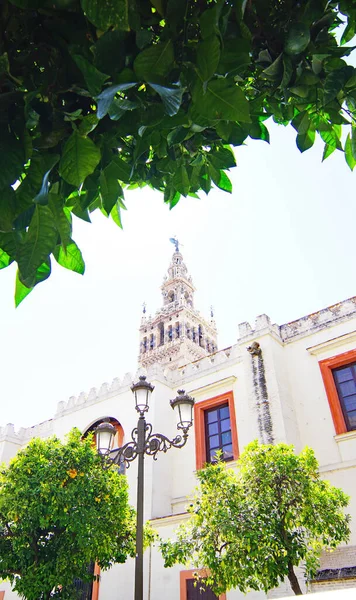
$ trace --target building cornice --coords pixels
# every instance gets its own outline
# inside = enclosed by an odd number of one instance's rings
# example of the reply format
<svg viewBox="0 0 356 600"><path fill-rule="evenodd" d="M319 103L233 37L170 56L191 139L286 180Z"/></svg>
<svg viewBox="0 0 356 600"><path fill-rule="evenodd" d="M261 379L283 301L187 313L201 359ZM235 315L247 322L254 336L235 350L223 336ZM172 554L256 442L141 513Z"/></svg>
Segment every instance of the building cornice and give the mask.
<svg viewBox="0 0 356 600"><path fill-rule="evenodd" d="M325 341L316 345L308 347L307 350L311 355L317 355L329 350L332 350L344 345L347 343L351 343L356 342L356 330L336 337Z"/></svg>

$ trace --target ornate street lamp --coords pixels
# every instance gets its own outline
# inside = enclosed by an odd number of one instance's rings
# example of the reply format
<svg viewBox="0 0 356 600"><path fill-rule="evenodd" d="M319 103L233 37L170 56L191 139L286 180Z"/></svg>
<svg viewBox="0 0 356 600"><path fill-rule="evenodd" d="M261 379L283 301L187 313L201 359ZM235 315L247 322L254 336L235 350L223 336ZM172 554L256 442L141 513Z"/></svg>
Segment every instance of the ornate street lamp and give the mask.
<svg viewBox="0 0 356 600"><path fill-rule="evenodd" d="M170 404L177 414L178 421L177 428L183 432L171 440L162 434L158 433L152 433L152 425L145 420L145 414L149 409L149 401L154 388L147 380L145 376L140 376L138 382L132 385L131 389L134 395L136 411L140 414L137 425L131 433L131 440L119 448L112 449L114 438L116 431L115 427L105 420L95 429L98 452L104 457L104 468L114 465L129 467L131 462L138 457L137 496L136 543L135 578L135 600L143 600L143 510L144 488L144 454L151 456L156 460L158 452L165 452L172 447L181 448L186 444L188 437L188 431L193 422L193 413L194 399L187 395L184 390L179 390L176 398L170 401Z"/></svg>

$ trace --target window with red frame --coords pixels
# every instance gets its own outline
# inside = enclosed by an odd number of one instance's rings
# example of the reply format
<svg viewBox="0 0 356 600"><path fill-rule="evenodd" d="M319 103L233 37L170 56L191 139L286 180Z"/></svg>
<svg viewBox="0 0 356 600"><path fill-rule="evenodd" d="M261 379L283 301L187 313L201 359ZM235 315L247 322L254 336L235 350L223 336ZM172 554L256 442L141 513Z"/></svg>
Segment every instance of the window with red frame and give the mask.
<svg viewBox="0 0 356 600"><path fill-rule="evenodd" d="M226 461L233 460L232 432L231 430L230 413L228 403L209 409L204 412L205 426L206 454L206 462L214 462L217 457L217 452L221 451L221 458Z"/></svg>
<svg viewBox="0 0 356 600"><path fill-rule="evenodd" d="M346 424L347 430L356 430L356 362L349 365L333 369L333 375L338 394L341 407Z"/></svg>
<svg viewBox="0 0 356 600"><path fill-rule="evenodd" d="M342 434L347 432L356 430L356 348L344 353L322 360L319 364L324 383L336 434Z"/></svg>
<svg viewBox="0 0 356 600"><path fill-rule="evenodd" d="M231 391L205 400L196 402L194 409L194 419L196 454L196 469L202 469L206 463L215 462L217 451L221 450L223 461L236 460L239 456L237 432L233 392Z"/></svg>

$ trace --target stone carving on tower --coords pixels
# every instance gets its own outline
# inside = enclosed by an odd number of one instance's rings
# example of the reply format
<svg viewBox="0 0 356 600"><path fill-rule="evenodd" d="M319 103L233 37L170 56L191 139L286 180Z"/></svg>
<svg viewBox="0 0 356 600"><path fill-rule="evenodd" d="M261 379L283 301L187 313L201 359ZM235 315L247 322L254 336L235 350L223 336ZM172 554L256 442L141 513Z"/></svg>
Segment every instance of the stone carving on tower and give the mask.
<svg viewBox="0 0 356 600"><path fill-rule="evenodd" d="M171 237L170 241L176 246L166 275L161 287L163 300L163 304L153 317L147 317L145 304L140 329L140 344L139 365L146 368L151 365L158 363L171 369L175 369L189 363L202 358L217 351L217 332L212 312L210 321L204 319L194 307L194 295L195 289L179 248L179 243L177 239Z"/></svg>

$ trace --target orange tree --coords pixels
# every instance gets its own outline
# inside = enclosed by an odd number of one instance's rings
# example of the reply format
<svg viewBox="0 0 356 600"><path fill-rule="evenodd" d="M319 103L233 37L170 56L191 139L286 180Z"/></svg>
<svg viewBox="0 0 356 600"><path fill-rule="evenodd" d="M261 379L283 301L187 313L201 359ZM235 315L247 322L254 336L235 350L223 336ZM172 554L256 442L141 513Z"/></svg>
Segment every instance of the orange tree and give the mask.
<svg viewBox="0 0 356 600"><path fill-rule="evenodd" d="M250 589L267 591L277 586L287 577L295 594L303 594L293 568L303 563L307 579L315 575L319 562L320 553L323 548L333 548L348 539L350 517L342 512L348 503L348 496L341 490L320 479L318 471L318 464L312 450L307 448L297 456L292 447L285 444L263 445L253 441L240 456L238 470L228 469L224 463L209 466L197 473L200 485L197 494L190 507L191 518L177 529L175 541L162 542L161 547L167 568L178 562L198 568L208 568L206 581L218 595L232 588L238 588L245 593Z"/></svg>
<svg viewBox="0 0 356 600"><path fill-rule="evenodd" d="M230 146L239 146L248 138L270 140L265 121L270 117L282 125L292 124L296 131L296 143L302 153L313 145L316 133L325 141L323 160L336 150L342 151L351 170L356 164L355 106L356 100L356 70L346 62L354 47L348 44L354 36L356 12L354 0L333 1L309 0L141 0L2 0L0 34L0 268L17 261L16 304L50 275L52 258L64 267L84 273L84 260L72 236L72 214L89 221L91 212L98 209L121 226L121 211L124 207L124 189L148 185L161 192L170 209L184 196L210 191L212 185L231 193L232 188L227 172L236 162ZM343 126L349 131L344 144L340 137Z"/></svg>
<svg viewBox="0 0 356 600"><path fill-rule="evenodd" d="M64 444L56 438L44 439L33 439L25 449L20 451L8 466L2 466L0 473L0 578L10 581L15 591L28 600L45 600L56 597L71 600L77 598L73 582L79 578L86 582L94 579L87 569L88 564L95 561L105 570L115 563L124 563L127 557L135 555L135 513L128 503L128 491L126 477L117 473L114 469L103 470L102 460L93 447L91 437L82 441L79 430L72 430Z"/></svg>

